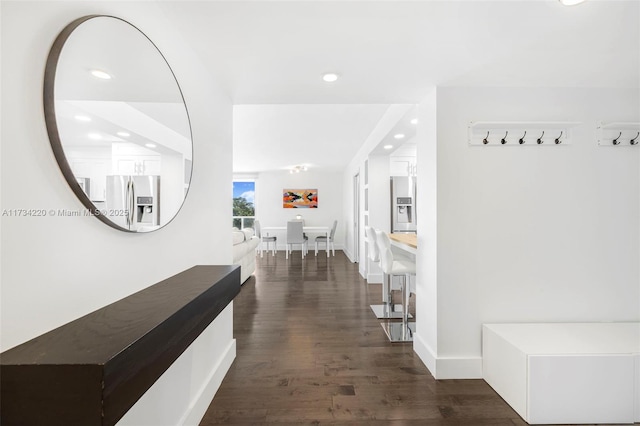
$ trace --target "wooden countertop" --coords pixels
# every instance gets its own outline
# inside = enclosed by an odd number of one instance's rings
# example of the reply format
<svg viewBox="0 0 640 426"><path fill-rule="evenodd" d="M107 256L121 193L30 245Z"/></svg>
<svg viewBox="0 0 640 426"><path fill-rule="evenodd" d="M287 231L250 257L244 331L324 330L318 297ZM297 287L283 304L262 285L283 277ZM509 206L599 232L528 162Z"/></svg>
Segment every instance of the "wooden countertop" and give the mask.
<svg viewBox="0 0 640 426"><path fill-rule="evenodd" d="M389 238L394 241L407 245L417 250L417 234L411 233L389 233Z"/></svg>

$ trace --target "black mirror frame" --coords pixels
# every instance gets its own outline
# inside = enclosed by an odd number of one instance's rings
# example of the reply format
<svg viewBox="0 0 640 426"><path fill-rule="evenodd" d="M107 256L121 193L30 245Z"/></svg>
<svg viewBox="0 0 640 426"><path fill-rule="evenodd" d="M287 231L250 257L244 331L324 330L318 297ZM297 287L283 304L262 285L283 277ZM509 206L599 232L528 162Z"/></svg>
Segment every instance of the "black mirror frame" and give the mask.
<svg viewBox="0 0 640 426"><path fill-rule="evenodd" d="M174 72L163 54L148 36L137 27L124 19L109 15L101 15L97 14L84 16L73 21L64 28L56 38L50 50L46 63L44 76L43 95L44 117L51 148L61 171L71 189L91 215L96 217L105 224L115 229L129 233L142 234L159 230L173 221L183 207L190 189L193 172L194 157L193 136L190 117L184 95ZM64 46L67 40L80 25L94 18L110 18L119 20L131 26L147 39L161 56L172 74L185 108L190 133L192 156L189 174L189 186L184 195L180 207L172 218L152 231L140 232L124 228L113 222L98 209L79 185L66 157L61 141L56 118L55 107L55 80L58 62Z"/></svg>

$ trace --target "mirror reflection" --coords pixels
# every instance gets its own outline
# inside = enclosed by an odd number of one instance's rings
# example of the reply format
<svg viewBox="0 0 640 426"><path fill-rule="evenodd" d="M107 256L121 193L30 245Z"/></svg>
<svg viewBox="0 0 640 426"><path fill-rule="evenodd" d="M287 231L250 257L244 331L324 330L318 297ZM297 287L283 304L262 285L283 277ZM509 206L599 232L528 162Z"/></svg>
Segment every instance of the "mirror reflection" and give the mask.
<svg viewBox="0 0 640 426"><path fill-rule="evenodd" d="M171 69L155 45L138 29L121 19L105 16L91 16L74 21L62 32L51 51L45 78L45 111L52 147L67 181L86 207L95 212L98 218L115 228L132 232L146 232L156 230L171 221L181 208L190 183L192 159L191 131L186 108L180 89Z"/></svg>

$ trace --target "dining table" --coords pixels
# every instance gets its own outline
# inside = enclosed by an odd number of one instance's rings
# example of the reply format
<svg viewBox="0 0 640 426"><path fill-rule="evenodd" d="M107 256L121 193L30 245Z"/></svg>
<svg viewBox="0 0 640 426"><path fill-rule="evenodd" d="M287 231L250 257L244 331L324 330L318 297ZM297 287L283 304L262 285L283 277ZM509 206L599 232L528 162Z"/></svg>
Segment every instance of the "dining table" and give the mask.
<svg viewBox="0 0 640 426"><path fill-rule="evenodd" d="M308 226L304 225L303 228L303 233L318 234L324 234L326 237L328 242L331 228L328 226ZM286 226L262 226L261 229L262 233L268 235L269 232L286 232L287 228ZM327 243L326 252L328 258L330 256L330 252L328 243Z"/></svg>

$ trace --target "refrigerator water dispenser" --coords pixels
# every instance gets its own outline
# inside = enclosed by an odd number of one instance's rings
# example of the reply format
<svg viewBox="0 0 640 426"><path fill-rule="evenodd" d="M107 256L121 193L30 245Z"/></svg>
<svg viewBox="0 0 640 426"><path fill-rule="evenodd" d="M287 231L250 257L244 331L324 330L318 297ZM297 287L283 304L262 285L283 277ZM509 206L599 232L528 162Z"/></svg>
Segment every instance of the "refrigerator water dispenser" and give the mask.
<svg viewBox="0 0 640 426"><path fill-rule="evenodd" d="M397 223L401 223L406 224L412 223L412 205L401 205L399 202L397 206L396 219Z"/></svg>
<svg viewBox="0 0 640 426"><path fill-rule="evenodd" d="M154 220L154 202L153 197L145 196L143 197L137 197L137 222L143 224L151 225L155 225Z"/></svg>

